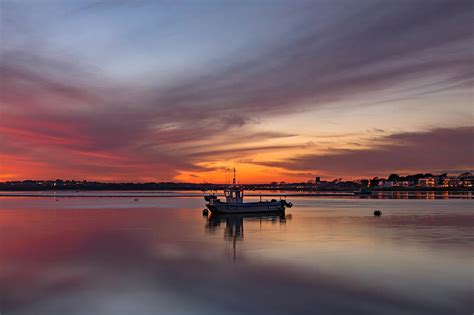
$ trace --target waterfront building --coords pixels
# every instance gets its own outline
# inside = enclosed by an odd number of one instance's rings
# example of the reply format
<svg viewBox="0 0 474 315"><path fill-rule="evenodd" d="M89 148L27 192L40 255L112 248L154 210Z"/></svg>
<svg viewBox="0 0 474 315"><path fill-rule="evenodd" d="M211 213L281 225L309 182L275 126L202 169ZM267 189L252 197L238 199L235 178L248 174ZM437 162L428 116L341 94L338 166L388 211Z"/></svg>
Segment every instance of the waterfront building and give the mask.
<svg viewBox="0 0 474 315"><path fill-rule="evenodd" d="M427 177L425 178L420 178L418 181L418 185L422 187L435 187L437 183L437 179L434 177Z"/></svg>
<svg viewBox="0 0 474 315"><path fill-rule="evenodd" d="M460 187L462 184L462 180L459 179L453 176L451 176L443 179L442 187Z"/></svg>

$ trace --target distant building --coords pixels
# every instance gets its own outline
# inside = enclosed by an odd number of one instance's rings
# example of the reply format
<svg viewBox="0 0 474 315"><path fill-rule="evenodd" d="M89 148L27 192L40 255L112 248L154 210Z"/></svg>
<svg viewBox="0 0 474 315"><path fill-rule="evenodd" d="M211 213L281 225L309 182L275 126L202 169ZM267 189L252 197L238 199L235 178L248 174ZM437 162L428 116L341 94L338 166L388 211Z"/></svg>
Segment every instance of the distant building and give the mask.
<svg viewBox="0 0 474 315"><path fill-rule="evenodd" d="M468 171L468 173L464 173L458 176L458 178L461 182L461 185L464 187L473 187L474 185L474 177L471 172L470 174Z"/></svg>
<svg viewBox="0 0 474 315"><path fill-rule="evenodd" d="M398 181L397 184L398 187L409 187L414 185L414 181Z"/></svg>
<svg viewBox="0 0 474 315"><path fill-rule="evenodd" d="M459 179L455 177L450 176L452 177L447 177L443 179L442 186L445 187L460 187L462 184L462 180Z"/></svg>
<svg viewBox="0 0 474 315"><path fill-rule="evenodd" d="M474 187L474 178L469 178L467 179L463 179L462 182L462 186L465 187Z"/></svg>
<svg viewBox="0 0 474 315"><path fill-rule="evenodd" d="M412 181L405 180L401 181L391 180L387 180L381 179L383 180L379 180L378 185L380 187L389 187L387 188L396 187L409 187L414 185L414 182Z"/></svg>
<svg viewBox="0 0 474 315"><path fill-rule="evenodd" d="M379 180L378 185L380 187L394 187L396 186L396 182L394 181L383 180Z"/></svg>
<svg viewBox="0 0 474 315"><path fill-rule="evenodd" d="M322 188L327 187L328 183L327 181L320 181L316 184L318 188Z"/></svg>
<svg viewBox="0 0 474 315"><path fill-rule="evenodd" d="M384 187L396 187L397 185L397 181L387 181L384 183Z"/></svg>
<svg viewBox="0 0 474 315"><path fill-rule="evenodd" d="M321 178L318 176L319 177L315 177L315 183L317 184L321 182Z"/></svg>
<svg viewBox="0 0 474 315"><path fill-rule="evenodd" d="M437 179L434 177L427 177L425 178L420 178L418 181L418 185L422 187L435 187L437 183Z"/></svg>

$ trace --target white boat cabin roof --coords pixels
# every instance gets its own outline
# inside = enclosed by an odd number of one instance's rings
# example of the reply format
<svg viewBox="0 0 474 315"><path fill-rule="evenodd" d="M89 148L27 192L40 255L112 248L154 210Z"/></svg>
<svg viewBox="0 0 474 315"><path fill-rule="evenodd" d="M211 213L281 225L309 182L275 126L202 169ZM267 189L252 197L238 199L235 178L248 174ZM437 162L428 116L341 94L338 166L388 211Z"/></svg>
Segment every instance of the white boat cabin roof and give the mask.
<svg viewBox="0 0 474 315"><path fill-rule="evenodd" d="M243 189L237 186L231 186L224 190L225 195L227 204L228 203L243 203L243 198L244 194Z"/></svg>

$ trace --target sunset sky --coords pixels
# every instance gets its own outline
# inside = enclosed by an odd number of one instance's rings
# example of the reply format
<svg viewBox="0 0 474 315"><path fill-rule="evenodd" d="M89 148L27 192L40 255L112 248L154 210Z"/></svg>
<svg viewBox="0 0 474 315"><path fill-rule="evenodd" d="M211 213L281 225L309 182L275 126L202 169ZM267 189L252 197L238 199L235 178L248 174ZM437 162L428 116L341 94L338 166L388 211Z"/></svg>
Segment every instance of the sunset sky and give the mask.
<svg viewBox="0 0 474 315"><path fill-rule="evenodd" d="M474 2L470 0L375 1L181 1L24 1L0 1L0 181L31 179L64 179L137 182L156 181L225 182L227 168L237 167L239 182L304 181L320 175L323 179L386 176L391 173L438 172L458 173L474 169L474 115L473 94L474 72Z"/></svg>

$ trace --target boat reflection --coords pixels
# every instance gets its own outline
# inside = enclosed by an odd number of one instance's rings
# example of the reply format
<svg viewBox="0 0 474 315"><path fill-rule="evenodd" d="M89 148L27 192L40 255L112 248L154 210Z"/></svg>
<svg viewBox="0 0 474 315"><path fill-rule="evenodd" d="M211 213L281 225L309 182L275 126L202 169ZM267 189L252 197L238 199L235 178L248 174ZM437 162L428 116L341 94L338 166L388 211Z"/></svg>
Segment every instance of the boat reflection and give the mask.
<svg viewBox="0 0 474 315"><path fill-rule="evenodd" d="M279 214L271 213L273 214L265 214L258 213L254 214L211 214L207 219L205 228L207 233L211 234L215 234L220 230L221 224L225 224L224 231L224 240L232 243L233 255L233 260L236 261L236 246L238 241L242 241L244 238L244 221L248 222L259 223L261 228L263 223L269 222L274 223L286 224L287 220L291 220L292 215L283 213Z"/></svg>

